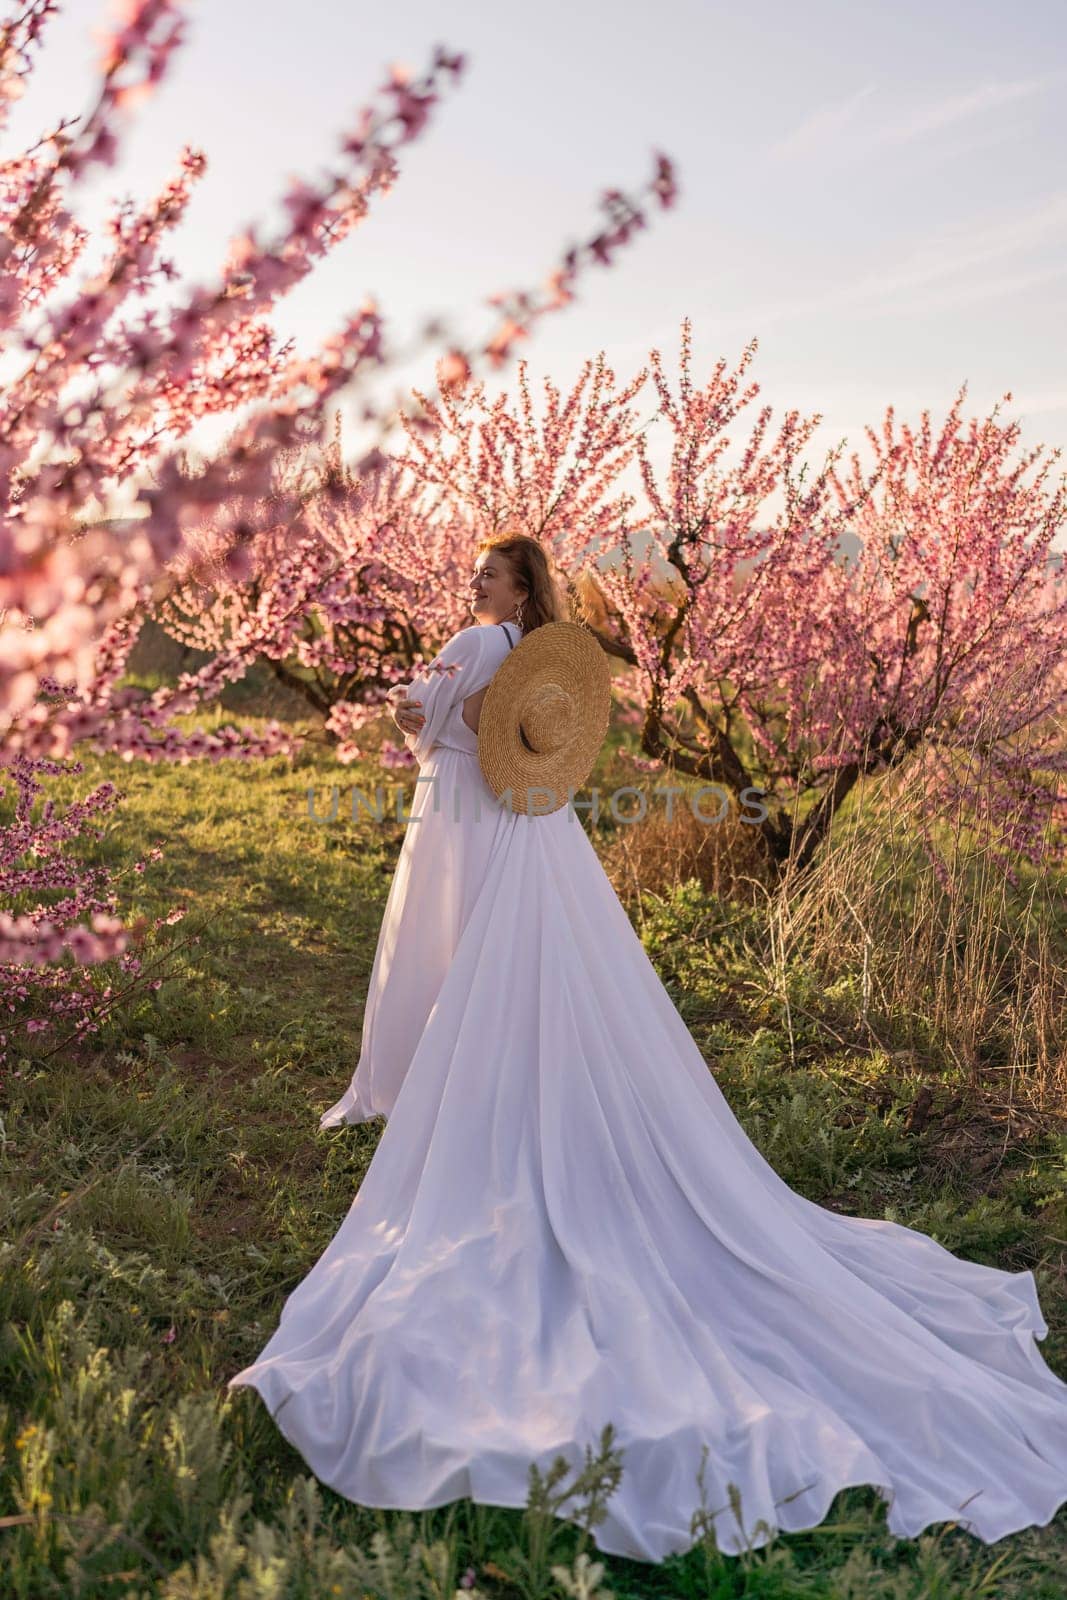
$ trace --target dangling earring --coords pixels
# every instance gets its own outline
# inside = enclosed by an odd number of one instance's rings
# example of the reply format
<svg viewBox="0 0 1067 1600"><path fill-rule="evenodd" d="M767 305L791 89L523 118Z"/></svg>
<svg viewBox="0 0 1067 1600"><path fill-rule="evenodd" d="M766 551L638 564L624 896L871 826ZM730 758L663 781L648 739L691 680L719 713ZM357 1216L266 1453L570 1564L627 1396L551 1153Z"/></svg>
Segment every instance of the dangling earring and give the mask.
<svg viewBox="0 0 1067 1600"><path fill-rule="evenodd" d="M517 603L516 610L516 622L521 632L522 626L522 603L521 601Z"/></svg>

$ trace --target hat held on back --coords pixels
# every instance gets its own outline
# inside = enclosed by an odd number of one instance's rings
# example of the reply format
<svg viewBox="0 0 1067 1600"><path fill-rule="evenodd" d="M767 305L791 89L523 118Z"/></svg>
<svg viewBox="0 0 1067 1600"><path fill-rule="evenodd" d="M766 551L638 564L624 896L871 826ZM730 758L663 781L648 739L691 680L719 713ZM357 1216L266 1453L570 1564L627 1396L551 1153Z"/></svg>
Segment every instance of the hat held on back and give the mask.
<svg viewBox="0 0 1067 1600"><path fill-rule="evenodd" d="M558 620L538 626L515 647L493 675L481 707L478 729L478 758L485 781L498 797L510 792L511 810L539 815L557 811L589 776L607 731L611 697L611 676L608 656L586 625Z"/></svg>

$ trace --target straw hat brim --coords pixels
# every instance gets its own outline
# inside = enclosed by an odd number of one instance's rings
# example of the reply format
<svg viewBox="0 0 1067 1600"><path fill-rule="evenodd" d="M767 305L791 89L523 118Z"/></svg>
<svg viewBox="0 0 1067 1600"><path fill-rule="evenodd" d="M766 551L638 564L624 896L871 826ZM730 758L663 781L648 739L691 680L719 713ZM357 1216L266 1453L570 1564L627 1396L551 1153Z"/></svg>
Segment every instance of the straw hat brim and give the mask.
<svg viewBox="0 0 1067 1600"><path fill-rule="evenodd" d="M478 756L484 779L498 798L510 793L511 810L540 815L556 812L587 779L607 733L611 700L611 674L607 655L593 634L581 624L560 621L540 625L516 645L494 673L481 706L478 731Z"/></svg>

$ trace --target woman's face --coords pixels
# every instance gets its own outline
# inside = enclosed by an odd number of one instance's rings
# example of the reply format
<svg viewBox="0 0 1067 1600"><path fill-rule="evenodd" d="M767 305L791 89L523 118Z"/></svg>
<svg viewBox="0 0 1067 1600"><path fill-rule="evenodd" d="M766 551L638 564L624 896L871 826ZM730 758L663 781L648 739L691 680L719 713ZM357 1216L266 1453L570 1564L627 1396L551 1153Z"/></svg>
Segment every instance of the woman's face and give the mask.
<svg viewBox="0 0 1067 1600"><path fill-rule="evenodd" d="M495 551L484 551L477 557L470 581L471 612L480 623L494 624L502 621L515 620L516 605L524 596L521 586L517 586L507 559Z"/></svg>

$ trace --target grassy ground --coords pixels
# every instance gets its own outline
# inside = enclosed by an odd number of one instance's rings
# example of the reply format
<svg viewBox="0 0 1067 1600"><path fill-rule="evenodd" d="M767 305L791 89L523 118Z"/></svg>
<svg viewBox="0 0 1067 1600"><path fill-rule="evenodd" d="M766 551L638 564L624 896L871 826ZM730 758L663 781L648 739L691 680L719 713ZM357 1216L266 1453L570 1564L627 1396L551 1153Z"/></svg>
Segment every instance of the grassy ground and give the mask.
<svg viewBox="0 0 1067 1600"><path fill-rule="evenodd" d="M226 1397L223 1385L267 1340L283 1301L335 1233L375 1149L378 1124L320 1134L317 1116L345 1087L357 1058L362 1004L402 826L343 820L350 783L374 791L375 770L338 769L321 744L288 763L148 768L96 761L51 792L70 797L107 775L129 792L95 853L116 865L162 839L165 859L132 885L129 909L156 914L184 902L189 916L170 930L163 987L116 1008L88 1049L27 1060L5 1086L0 1141L4 1219L0 1252L0 1563L5 1597L191 1597L452 1596L457 1591L507 1597L598 1593L583 1556L602 1563L601 1586L619 1596L806 1596L898 1600L913 1596L1062 1596L1067 1565L1067 1508L1050 1525L986 1547L947 1524L913 1542L892 1540L873 1489L844 1490L824 1525L739 1558L718 1555L711 1537L659 1567L598 1556L584 1530L551 1515L553 1507L587 1519L618 1465L609 1450L578 1483L543 1484L525 1512L460 1503L418 1516L359 1508L318 1487L250 1390ZM859 1215L893 1215L974 1259L1034 1270L1051 1331L1042 1352L1067 1377L1067 1140L1053 1115L1021 1115L957 1064L950 1040L933 1038L923 1060L894 1046L893 1018L881 1018L876 1045L854 969L827 972L790 953L773 981L754 954L767 931L759 905L710 900L692 883L635 900L632 912L650 953L743 1124L788 1183L820 1203ZM341 784L341 817L329 826L308 819L307 788L314 783L323 810L330 783Z"/></svg>

